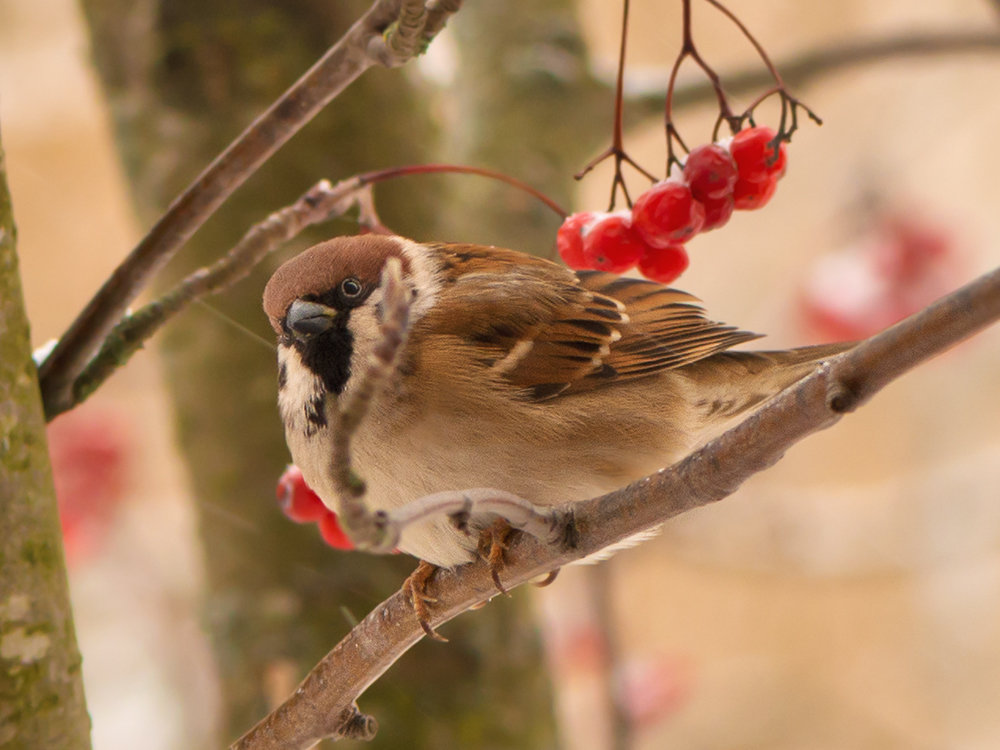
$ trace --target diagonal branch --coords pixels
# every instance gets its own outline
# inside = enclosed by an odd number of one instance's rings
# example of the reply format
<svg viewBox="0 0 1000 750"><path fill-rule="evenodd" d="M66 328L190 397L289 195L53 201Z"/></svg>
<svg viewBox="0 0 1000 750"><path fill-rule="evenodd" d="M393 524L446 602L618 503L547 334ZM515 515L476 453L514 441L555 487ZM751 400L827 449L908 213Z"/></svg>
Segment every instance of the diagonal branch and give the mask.
<svg viewBox="0 0 1000 750"><path fill-rule="evenodd" d="M206 168L175 201L113 273L70 326L38 370L47 414L66 410L72 403L73 384L127 307L169 259L252 173L353 81L372 65L396 66L422 51L430 40L429 35L441 30L448 15L458 9L459 2L434 1L429 8L412 0L376 0L369 9L328 52ZM410 44L414 34L421 43ZM402 13L408 20L401 29ZM414 18L414 4L420 5Z"/></svg>
<svg viewBox="0 0 1000 750"><path fill-rule="evenodd" d="M335 486L338 506L336 512L349 538L359 549L389 551L398 540L390 538L390 531L379 522L381 517L370 511L364 503L365 483L352 469L350 447L351 439L368 413L374 397L388 382L396 371L398 356L407 339L409 320L409 291L402 280L402 266L398 259L392 258L386 264L381 280L383 319L380 325L381 339L372 352L363 372L359 374L358 384L344 395L342 404L338 402L330 432L334 437L330 461L330 470Z"/></svg>
<svg viewBox="0 0 1000 750"><path fill-rule="evenodd" d="M529 535L520 535L507 550L505 572L511 587L593 553L688 510L722 499L736 490L746 479L776 463L790 446L812 433L829 427L900 375L1000 319L1000 269L996 269L907 319L834 358L735 427L670 468L603 496L573 505L577 535L573 548L545 545ZM304 749L325 736L372 737L375 730L374 720L359 713L354 701L424 634L405 595L399 591L373 610L313 669L290 698L233 744L234 750ZM496 594L487 564L480 561L451 570L440 570L426 588L435 601L429 624L436 627Z"/></svg>
<svg viewBox="0 0 1000 750"><path fill-rule="evenodd" d="M72 384L70 399L47 405L47 420L82 402L116 370L125 364L162 325L193 301L225 290L243 278L267 255L311 225L328 220L349 210L366 191L361 177L352 177L333 186L326 180L320 181L296 202L273 213L260 223L253 226L229 252L209 267L198 269L161 297L124 317L105 338L100 349Z"/></svg>
<svg viewBox="0 0 1000 750"><path fill-rule="evenodd" d="M329 220L357 207L359 225L371 231L391 233L378 218L372 193L373 186L379 182L409 175L436 173L472 174L504 182L540 200L562 216L566 212L542 193L516 178L480 167L444 164L418 164L382 169L364 173L342 180L333 186L323 179L292 204L276 211L246 232L237 244L212 265L195 271L162 297L127 315L113 328L101 343L101 347L73 383L69 400L46 404L48 420L86 400L114 371L125 364L135 352L171 318L192 302L223 291L242 279L267 255L311 225Z"/></svg>

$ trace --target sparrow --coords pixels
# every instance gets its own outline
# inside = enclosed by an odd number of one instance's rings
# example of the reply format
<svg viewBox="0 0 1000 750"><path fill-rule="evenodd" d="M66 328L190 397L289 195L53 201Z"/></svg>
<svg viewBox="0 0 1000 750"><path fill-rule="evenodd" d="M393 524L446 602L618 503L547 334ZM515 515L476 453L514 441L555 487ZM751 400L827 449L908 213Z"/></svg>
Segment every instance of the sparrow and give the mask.
<svg viewBox="0 0 1000 750"><path fill-rule="evenodd" d="M377 394L352 441L353 467L366 483L369 508L390 511L427 494L486 486L512 492L542 507L576 502L609 492L671 464L745 414L814 370L818 363L848 346L843 344L778 351L729 351L759 335L709 320L695 297L651 281L599 272L575 272L553 262L513 250L473 244L423 243L396 236L370 234L332 239L308 249L280 266L266 285L262 302L278 340L278 404L290 453L308 484L330 509L337 507L330 471L332 410L354 386L380 336L383 266L389 258L399 258L411 299L409 333L390 381ZM453 567L475 559L478 540L442 516L404 528L397 548L437 567Z"/></svg>

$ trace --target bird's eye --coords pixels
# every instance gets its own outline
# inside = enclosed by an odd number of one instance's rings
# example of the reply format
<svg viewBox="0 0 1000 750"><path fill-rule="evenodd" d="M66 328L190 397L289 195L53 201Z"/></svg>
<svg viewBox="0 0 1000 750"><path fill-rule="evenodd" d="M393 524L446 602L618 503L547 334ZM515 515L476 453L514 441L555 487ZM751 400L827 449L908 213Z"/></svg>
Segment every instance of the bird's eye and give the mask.
<svg viewBox="0 0 1000 750"><path fill-rule="evenodd" d="M340 287L340 291L343 296L348 299L354 299L361 295L363 287L360 281L353 277L348 277L341 282Z"/></svg>

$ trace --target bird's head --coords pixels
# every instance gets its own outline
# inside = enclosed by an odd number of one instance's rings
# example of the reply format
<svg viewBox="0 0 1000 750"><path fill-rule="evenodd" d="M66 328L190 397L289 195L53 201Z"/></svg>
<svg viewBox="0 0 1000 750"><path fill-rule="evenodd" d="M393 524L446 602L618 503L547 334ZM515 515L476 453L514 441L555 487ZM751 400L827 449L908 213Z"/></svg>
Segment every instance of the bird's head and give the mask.
<svg viewBox="0 0 1000 750"><path fill-rule="evenodd" d="M403 280L413 295L413 314L429 303L435 286L423 246L404 238L381 235L363 235L352 237L338 237L310 248L279 267L268 282L263 295L263 307L278 337L281 385L289 376L289 367L300 365L321 382L327 393L340 394L348 383L354 362L360 361L378 341L382 312L380 283L384 266L389 258L398 258L402 266Z"/></svg>

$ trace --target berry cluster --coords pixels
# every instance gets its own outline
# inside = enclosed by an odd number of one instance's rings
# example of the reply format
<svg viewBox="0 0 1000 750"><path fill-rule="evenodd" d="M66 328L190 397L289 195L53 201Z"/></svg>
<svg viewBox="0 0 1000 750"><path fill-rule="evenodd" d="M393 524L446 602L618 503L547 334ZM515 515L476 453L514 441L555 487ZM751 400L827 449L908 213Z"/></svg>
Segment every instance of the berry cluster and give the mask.
<svg viewBox="0 0 1000 750"><path fill-rule="evenodd" d="M294 465L289 465L278 481L276 495L279 505L287 518L297 523L316 523L323 539L330 547L343 550L354 550L354 545L340 526L336 513L330 510L306 483L300 469Z"/></svg>
<svg viewBox="0 0 1000 750"><path fill-rule="evenodd" d="M680 174L655 184L638 198L630 211L575 213L566 218L557 235L557 250L567 265L575 269L590 269L621 273L635 267L646 277L664 283L673 282L690 264L684 244L698 233L716 229L726 224L735 209L750 210L763 207L775 192L777 182L785 173L787 157L784 141L775 147L776 133L768 127L753 127L741 131L727 141L701 146L690 152Z"/></svg>

